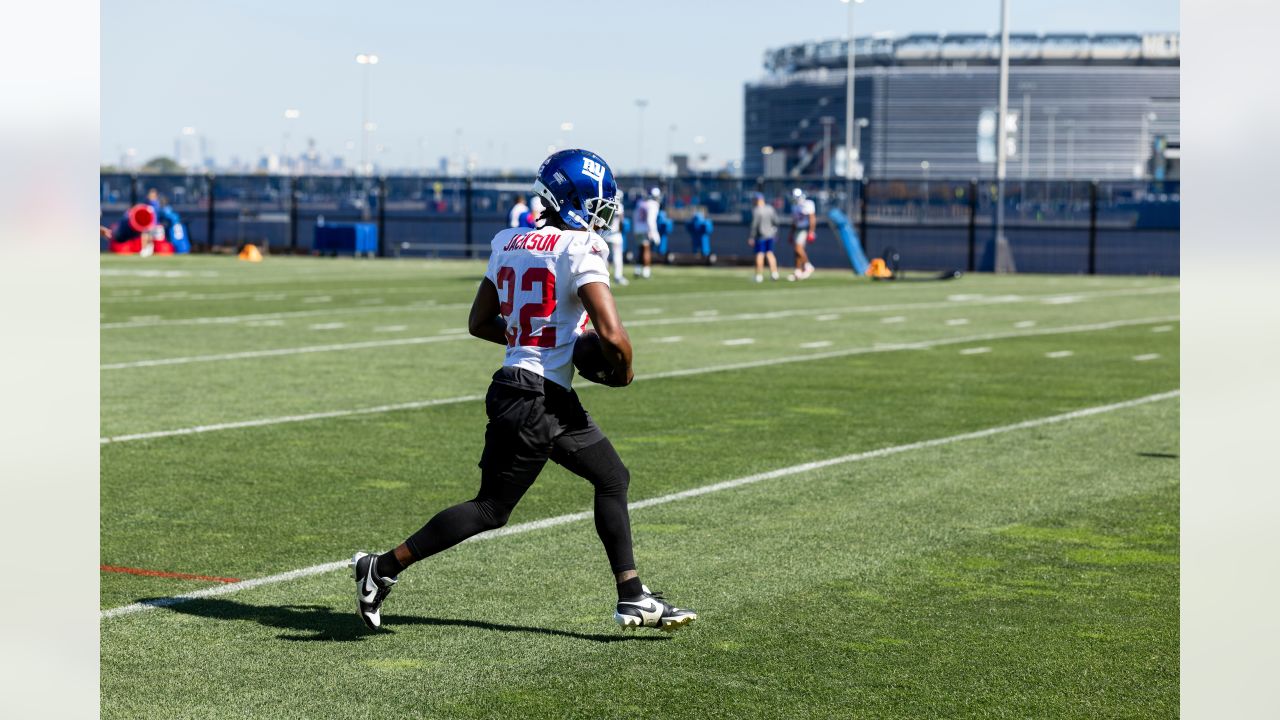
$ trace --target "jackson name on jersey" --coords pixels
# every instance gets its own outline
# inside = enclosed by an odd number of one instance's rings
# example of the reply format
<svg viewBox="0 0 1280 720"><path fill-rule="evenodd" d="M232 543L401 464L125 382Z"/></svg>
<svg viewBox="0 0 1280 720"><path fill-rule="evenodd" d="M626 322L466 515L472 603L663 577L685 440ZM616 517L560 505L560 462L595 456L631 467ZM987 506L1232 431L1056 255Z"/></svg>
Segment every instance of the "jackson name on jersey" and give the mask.
<svg viewBox="0 0 1280 720"><path fill-rule="evenodd" d="M576 291L584 285L594 282L608 283L608 245L599 235L583 230L569 230L547 227L542 229L510 228L496 234L491 245L491 253L485 276L496 288L500 304L500 312L506 324L507 348L503 365L526 369L569 389L573 373L572 354L575 341L585 328L589 318Z"/></svg>

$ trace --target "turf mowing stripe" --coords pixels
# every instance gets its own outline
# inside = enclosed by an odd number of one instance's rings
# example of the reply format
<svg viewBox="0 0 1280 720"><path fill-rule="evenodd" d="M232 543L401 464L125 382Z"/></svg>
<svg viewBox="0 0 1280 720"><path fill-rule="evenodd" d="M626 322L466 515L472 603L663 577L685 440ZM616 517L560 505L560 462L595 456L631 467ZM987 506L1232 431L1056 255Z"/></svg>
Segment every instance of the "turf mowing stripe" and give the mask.
<svg viewBox="0 0 1280 720"><path fill-rule="evenodd" d="M416 345L429 343L460 340L469 336L459 334L384 340L272 349L208 355L153 359L100 365L100 370L115 370L172 365L245 359L325 352L330 352L396 346Z"/></svg>
<svg viewBox="0 0 1280 720"><path fill-rule="evenodd" d="M1158 317L1111 321L1093 324L987 334L896 344L887 344L765 359L713 366L651 373L636 377L635 381L662 379L850 356L864 354L929 348L947 345L1044 335L1097 331L1119 327L1176 321L1178 316ZM482 395L468 395L459 397L403 403L363 408L294 415L123 435L100 438L100 444L114 443L194 434L222 430L243 428L413 409L464 402L480 399ZM591 388L590 383L577 389Z"/></svg>
<svg viewBox="0 0 1280 720"><path fill-rule="evenodd" d="M220 577L152 570L120 566L100 565L100 570L106 572L123 573L144 576L148 576L177 579L208 581L212 582L231 583L242 582L237 578Z"/></svg>
<svg viewBox="0 0 1280 720"><path fill-rule="evenodd" d="M426 303L405 304L407 305L349 307L314 310L286 311L237 315L166 319L160 318L100 323L101 330L188 325L212 325L245 323L262 320L325 316L339 314L393 312L403 310L429 310L470 308L470 304L433 305Z"/></svg>
<svg viewBox="0 0 1280 720"><path fill-rule="evenodd" d="M972 306L1034 302L1052 304L1063 295L1059 294L1045 295L1002 295L987 297L978 296L957 300L835 308L825 307L719 316L716 311L700 311L689 316L631 321L626 325L637 326L711 322L719 320L744 320L775 319L838 312L857 312L861 313L911 309L940 309L959 305ZM405 305L368 307L352 307L237 315L166 319L158 317L100 323L100 329L123 329L181 325L232 324L264 319L279 319L345 313L381 312L419 309L434 310L465 309L471 307L471 303L432 304L420 302ZM1176 292L1179 288L1175 286L1086 292L1070 296L1077 298L1143 295ZM637 314L646 314L645 310L662 310L642 308L628 311ZM628 310L625 303L619 298L624 310ZM639 298L625 298L633 302Z"/></svg>
<svg viewBox="0 0 1280 720"><path fill-rule="evenodd" d="M1172 390L1138 398L945 437L892 446L805 463L698 487L628 504L632 511L696 497L725 490L820 469L1013 432L1130 408L1177 397L1181 391ZM100 611L101 620L214 596L229 594L260 586L279 583L348 567L349 561L342 560L255 579L226 584L175 596L148 600ZM511 525L470 538L466 542L483 541L557 526L591 518L594 512L584 511Z"/></svg>
<svg viewBox="0 0 1280 720"><path fill-rule="evenodd" d="M368 414L375 414L405 410L419 409L433 406L472 401L483 399L483 395L470 395L459 397L401 403L363 408L321 412L206 425L178 429L140 433L100 438L100 444L114 443L195 434L214 431L255 427Z"/></svg>

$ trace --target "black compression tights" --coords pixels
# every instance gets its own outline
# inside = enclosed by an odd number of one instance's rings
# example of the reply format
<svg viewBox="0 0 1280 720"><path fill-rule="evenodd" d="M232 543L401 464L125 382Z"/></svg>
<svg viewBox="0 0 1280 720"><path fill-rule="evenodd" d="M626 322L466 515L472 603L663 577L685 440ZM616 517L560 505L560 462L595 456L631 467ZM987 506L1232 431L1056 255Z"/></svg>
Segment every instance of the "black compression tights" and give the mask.
<svg viewBox="0 0 1280 720"><path fill-rule="evenodd" d="M604 440L573 453L553 452L550 458L567 469L591 482L595 489L594 507L595 527L604 546L614 574L635 569L627 504L629 472L608 440ZM405 542L417 561L445 550L476 534L503 526L528 487L503 478L492 477L485 473L482 477L481 489L476 498L441 511Z"/></svg>

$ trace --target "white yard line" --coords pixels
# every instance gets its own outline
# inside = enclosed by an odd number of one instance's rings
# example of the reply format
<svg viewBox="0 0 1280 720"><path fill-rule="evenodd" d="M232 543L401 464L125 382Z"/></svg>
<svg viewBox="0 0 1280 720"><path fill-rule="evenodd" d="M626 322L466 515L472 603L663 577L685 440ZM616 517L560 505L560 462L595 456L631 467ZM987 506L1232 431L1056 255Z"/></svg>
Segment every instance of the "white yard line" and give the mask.
<svg viewBox="0 0 1280 720"><path fill-rule="evenodd" d="M755 338L737 338L735 339L729 339L722 341L722 344L728 346L737 346L755 344Z"/></svg>
<svg viewBox="0 0 1280 720"><path fill-rule="evenodd" d="M674 343L681 342L684 338L681 336L667 336L665 337L657 338L651 341L657 343Z"/></svg>
<svg viewBox="0 0 1280 720"><path fill-rule="evenodd" d="M965 355L973 355L991 353L991 347L981 347L965 348L960 350L958 354Z"/></svg>
<svg viewBox="0 0 1280 720"><path fill-rule="evenodd" d="M827 321L831 321L838 320L840 316L837 314L822 314L814 317L814 320L823 322Z"/></svg>
<svg viewBox="0 0 1280 720"><path fill-rule="evenodd" d="M1159 359L1161 354L1153 353L1147 354L1142 354L1134 356L1132 360L1139 362L1144 362Z"/></svg>
<svg viewBox="0 0 1280 720"><path fill-rule="evenodd" d="M1014 322L1013 327L1018 328L1028 328L1033 327L1038 323L1033 320L1026 320L1022 321Z"/></svg>
<svg viewBox="0 0 1280 720"><path fill-rule="evenodd" d="M960 326L969 324L970 320L966 318L956 318L952 319L949 319L944 323L948 326Z"/></svg>
<svg viewBox="0 0 1280 720"><path fill-rule="evenodd" d="M799 347L807 349L816 349L829 347L833 344L832 341L816 341L812 342L801 343Z"/></svg>
<svg viewBox="0 0 1280 720"><path fill-rule="evenodd" d="M990 333L981 335L843 349L824 352L771 358L705 367L666 371L636 376L636 382L676 377L681 377L873 353L928 349L939 346L1035 336L1096 331L1129 326L1176 321L1178 316L1159 317L1112 321L1094 324L1040 329L1021 332ZM468 395L458 397L365 408L332 411L252 420L100 438L100 444L185 435L244 427L253 427L310 420L369 414L471 401L481 396ZM595 386L588 383L579 386L578 390L585 390Z"/></svg>
<svg viewBox="0 0 1280 720"><path fill-rule="evenodd" d="M895 324L905 322L908 318L901 316L893 316L889 317L881 318L881 322L885 324Z"/></svg>
<svg viewBox="0 0 1280 720"><path fill-rule="evenodd" d="M682 491L630 503L629 508L635 510L681 501L731 489L817 470L1009 433L1121 410L1178 397L1180 391L1175 390L1130 400L1073 411L975 431L813 461L701 486ZM340 560L268 576L221 585L180 595L144 601L100 611L100 619L107 619L204 598L230 594L260 586L280 583L347 568L349 560ZM561 515L508 526L472 537L467 542L483 541L540 530L589 519L594 513L588 511Z"/></svg>
<svg viewBox="0 0 1280 720"><path fill-rule="evenodd" d="M1169 332L1173 330L1173 326L1169 325L1162 325L1151 328L1151 332L1156 333L1160 333Z"/></svg>
<svg viewBox="0 0 1280 720"><path fill-rule="evenodd" d="M1059 351L1052 351L1044 354L1046 358L1055 359L1070 357L1074 355L1074 351L1064 350Z"/></svg>
<svg viewBox="0 0 1280 720"><path fill-rule="evenodd" d="M329 323L319 323L310 325L310 330L329 330L340 329L346 327L346 323L338 322L331 322Z"/></svg>

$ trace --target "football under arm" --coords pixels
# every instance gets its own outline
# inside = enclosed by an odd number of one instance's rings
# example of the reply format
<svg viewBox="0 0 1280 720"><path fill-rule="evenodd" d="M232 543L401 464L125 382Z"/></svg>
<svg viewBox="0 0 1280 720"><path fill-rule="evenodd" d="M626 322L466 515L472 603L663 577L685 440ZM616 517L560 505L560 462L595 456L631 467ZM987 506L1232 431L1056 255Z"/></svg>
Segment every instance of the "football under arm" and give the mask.
<svg viewBox="0 0 1280 720"><path fill-rule="evenodd" d="M599 335L606 359L618 370L625 370L625 384L629 384L633 378L632 362L633 352L629 336L618 315L613 296L607 284L603 282L590 282L578 288L578 294L595 330Z"/></svg>
<svg viewBox="0 0 1280 720"><path fill-rule="evenodd" d="M488 278L483 278L480 283L469 316L469 333L478 338L502 345L507 345L506 324L500 315L500 303L496 287Z"/></svg>

